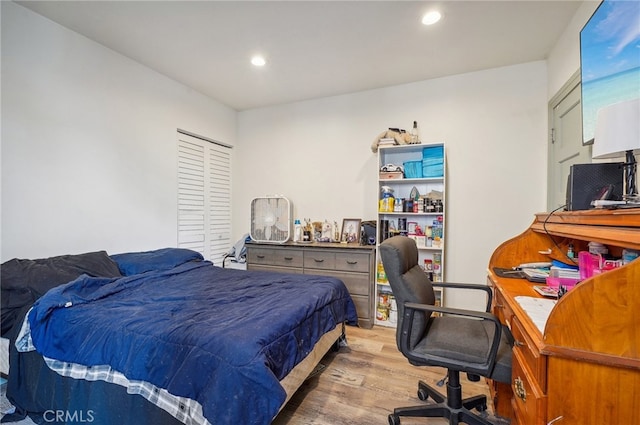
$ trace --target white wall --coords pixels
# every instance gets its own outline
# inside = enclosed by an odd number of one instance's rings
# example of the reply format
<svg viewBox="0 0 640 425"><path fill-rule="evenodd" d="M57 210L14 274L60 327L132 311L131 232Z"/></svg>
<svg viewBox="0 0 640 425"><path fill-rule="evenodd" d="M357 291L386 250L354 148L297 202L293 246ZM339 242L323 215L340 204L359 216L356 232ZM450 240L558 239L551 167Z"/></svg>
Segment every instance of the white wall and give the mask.
<svg viewBox="0 0 640 425"><path fill-rule="evenodd" d="M103 249L111 253L176 245L176 129L180 128L231 144L235 143L236 113L231 109L11 2L2 2L2 254L2 261L15 257L31 258Z"/></svg>
<svg viewBox="0 0 640 425"><path fill-rule="evenodd" d="M269 194L282 194L292 199L297 217L341 222L342 218L375 219L377 203L377 157L369 149L376 136L388 127L410 127L414 119L418 121L424 142L445 141L447 154L447 239L446 272L449 281L484 283L489 256L501 242L522 232L532 222L534 213L544 210L546 197L546 66L543 61L525 64L322 99L242 112L238 114L238 146L235 153L241 160L234 168L234 230L240 234L249 230L250 214L248 208L253 197ZM464 294L460 299L449 298L446 304L463 306L475 301Z"/></svg>
<svg viewBox="0 0 640 425"><path fill-rule="evenodd" d="M556 43L547 60L548 74L548 100L553 97L580 67L580 31L600 4L601 0L595 1L584 1L577 11L558 41Z"/></svg>

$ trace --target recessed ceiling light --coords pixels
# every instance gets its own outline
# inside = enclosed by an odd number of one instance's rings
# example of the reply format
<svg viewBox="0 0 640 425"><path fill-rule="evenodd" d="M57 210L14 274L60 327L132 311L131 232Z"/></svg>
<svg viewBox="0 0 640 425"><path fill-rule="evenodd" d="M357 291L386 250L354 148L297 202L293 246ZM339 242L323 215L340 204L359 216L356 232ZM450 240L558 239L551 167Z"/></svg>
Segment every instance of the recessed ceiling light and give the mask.
<svg viewBox="0 0 640 425"><path fill-rule="evenodd" d="M266 61L263 56L257 55L253 57L252 56L251 63L255 66L261 67L264 66L266 63Z"/></svg>
<svg viewBox="0 0 640 425"><path fill-rule="evenodd" d="M425 25L430 25L434 24L440 20L442 16L438 11L432 11L425 14L422 19L422 23Z"/></svg>

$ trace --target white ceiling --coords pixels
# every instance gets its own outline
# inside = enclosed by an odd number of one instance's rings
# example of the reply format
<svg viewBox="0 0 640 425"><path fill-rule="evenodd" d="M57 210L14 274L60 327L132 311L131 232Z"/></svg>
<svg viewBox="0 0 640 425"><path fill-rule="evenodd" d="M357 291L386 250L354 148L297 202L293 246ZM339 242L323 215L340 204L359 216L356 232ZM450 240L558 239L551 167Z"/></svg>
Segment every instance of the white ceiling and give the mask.
<svg viewBox="0 0 640 425"><path fill-rule="evenodd" d="M242 110L390 86L451 75L545 59L582 2L578 1L363 1L264 1L21 1L17 3L225 104L237 110ZM445 17L437 24L428 28L420 23L422 14L437 7ZM249 61L254 53L264 53L268 62L264 68L254 68Z"/></svg>

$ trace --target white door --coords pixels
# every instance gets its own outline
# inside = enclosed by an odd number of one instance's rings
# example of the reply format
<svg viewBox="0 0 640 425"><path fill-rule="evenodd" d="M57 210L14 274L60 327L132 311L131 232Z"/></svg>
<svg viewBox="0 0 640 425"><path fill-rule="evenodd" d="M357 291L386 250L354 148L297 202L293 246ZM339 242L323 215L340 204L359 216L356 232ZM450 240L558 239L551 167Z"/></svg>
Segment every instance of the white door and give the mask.
<svg viewBox="0 0 640 425"><path fill-rule="evenodd" d="M547 207L549 212L566 204L566 187L570 166L579 163L591 163L591 146L582 146L581 88L579 79L574 78L550 101L550 121L551 131L548 154L548 170Z"/></svg>
<svg viewBox="0 0 640 425"><path fill-rule="evenodd" d="M231 148L222 144L178 132L177 136L178 140L178 246L200 252L206 259L210 260L216 265L221 266L224 255L232 245L231 232Z"/></svg>

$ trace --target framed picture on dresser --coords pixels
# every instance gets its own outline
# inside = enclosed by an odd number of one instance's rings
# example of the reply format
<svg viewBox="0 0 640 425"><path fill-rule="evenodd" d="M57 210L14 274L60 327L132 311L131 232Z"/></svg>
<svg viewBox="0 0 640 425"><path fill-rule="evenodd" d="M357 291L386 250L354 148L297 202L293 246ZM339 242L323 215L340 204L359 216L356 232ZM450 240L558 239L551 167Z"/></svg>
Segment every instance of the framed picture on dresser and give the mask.
<svg viewBox="0 0 640 425"><path fill-rule="evenodd" d="M343 219L341 235L341 242L352 243L359 243L360 228L361 224L361 219L353 219Z"/></svg>

